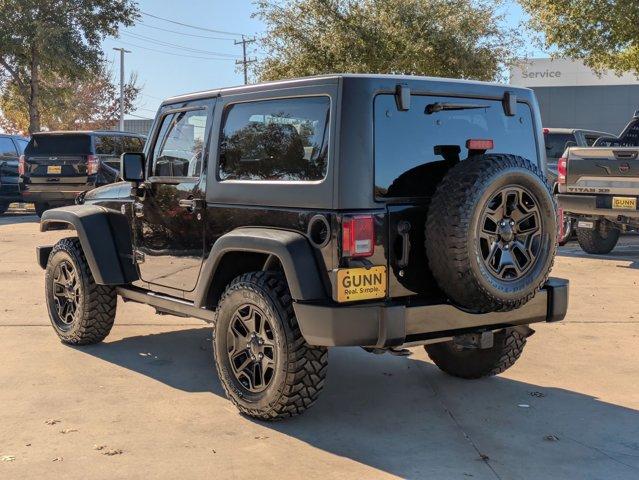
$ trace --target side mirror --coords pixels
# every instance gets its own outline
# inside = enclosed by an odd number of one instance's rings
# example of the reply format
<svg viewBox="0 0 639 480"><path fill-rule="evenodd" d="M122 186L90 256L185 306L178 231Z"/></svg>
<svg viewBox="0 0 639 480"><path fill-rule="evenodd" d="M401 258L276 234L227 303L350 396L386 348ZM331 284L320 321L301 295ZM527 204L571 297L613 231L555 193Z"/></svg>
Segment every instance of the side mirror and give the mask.
<svg viewBox="0 0 639 480"><path fill-rule="evenodd" d="M136 183L137 184L144 180L145 160L145 155L142 153L123 153L120 158L120 174L123 180Z"/></svg>

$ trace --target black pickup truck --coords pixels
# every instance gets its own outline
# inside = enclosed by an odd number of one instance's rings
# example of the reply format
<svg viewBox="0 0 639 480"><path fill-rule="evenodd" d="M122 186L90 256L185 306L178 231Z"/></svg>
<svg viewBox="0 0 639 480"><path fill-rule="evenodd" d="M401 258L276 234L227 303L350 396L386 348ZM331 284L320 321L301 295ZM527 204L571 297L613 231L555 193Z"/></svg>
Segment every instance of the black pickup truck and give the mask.
<svg viewBox="0 0 639 480"><path fill-rule="evenodd" d="M329 347L360 346L373 353L408 354L407 347L424 346L434 363L447 373L467 379L499 374L515 363L533 331L529 324L563 320L567 308L568 281L548 277L556 251L556 207L546 178L542 128L533 91L479 82L384 75L330 75L196 93L168 99L161 105L144 152L124 153L120 162L123 181L87 192L79 205L48 210L42 216L41 229L70 227L76 234L38 250L38 261L46 271L46 297L52 326L63 342L77 345L101 342L109 333L115 321L117 298L151 305L158 312L199 318L212 323L216 370L227 395L243 413L263 420L298 415L314 403L325 382Z"/></svg>
<svg viewBox="0 0 639 480"><path fill-rule="evenodd" d="M639 229L639 212L638 208L639 186L639 110L619 137L600 137L592 147L568 147L558 162L558 197L559 205L564 214L575 219L576 225L577 240L584 251L591 254L606 254L613 250L618 241L621 232Z"/></svg>

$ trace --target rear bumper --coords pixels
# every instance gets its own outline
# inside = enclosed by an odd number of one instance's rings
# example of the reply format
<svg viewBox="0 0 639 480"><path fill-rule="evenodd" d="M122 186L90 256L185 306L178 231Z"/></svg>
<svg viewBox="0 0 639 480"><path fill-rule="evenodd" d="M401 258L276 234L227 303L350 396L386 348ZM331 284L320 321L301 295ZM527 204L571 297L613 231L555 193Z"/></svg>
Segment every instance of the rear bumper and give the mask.
<svg viewBox="0 0 639 480"><path fill-rule="evenodd" d="M22 195L25 202L42 203L58 203L73 204L77 195L83 192L95 188L95 184L59 184L55 185L25 184L22 189Z"/></svg>
<svg viewBox="0 0 639 480"><path fill-rule="evenodd" d="M542 322L554 322L563 320L567 312L569 283L566 279L551 278L540 292L530 301L519 309L507 312L496 312L481 314L467 313L449 304L418 306L392 305L332 306L295 303L294 308L303 336L309 344L320 346L374 346L379 348L456 335L479 329L493 329Z"/></svg>
<svg viewBox="0 0 639 480"><path fill-rule="evenodd" d="M639 219L639 210L621 210L611 208L612 195L592 195L570 194L559 194L557 197L559 205L563 209L565 214L570 214L590 216L601 216L614 219L621 217Z"/></svg>

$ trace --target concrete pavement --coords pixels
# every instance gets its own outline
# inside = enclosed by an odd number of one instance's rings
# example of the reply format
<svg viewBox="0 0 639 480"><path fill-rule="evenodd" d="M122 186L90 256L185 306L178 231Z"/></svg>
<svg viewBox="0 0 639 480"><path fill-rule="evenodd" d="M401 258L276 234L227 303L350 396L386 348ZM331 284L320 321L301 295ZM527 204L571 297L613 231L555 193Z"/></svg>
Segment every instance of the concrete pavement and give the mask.
<svg viewBox="0 0 639 480"><path fill-rule="evenodd" d="M70 232L39 233L36 216L2 216L0 224L0 478L278 478L543 479L639 479L639 301L637 295L639 244L635 237L625 237L622 245L606 258L588 257L571 244L561 250L553 275L571 278L570 316L561 324L538 324L518 364L499 377L468 382L446 376L433 366L419 347L412 357L374 356L357 349L334 349L329 353L328 383L317 404L302 417L272 424L244 419L224 397L213 366L209 329L200 322L153 314L149 307L120 303L115 328L103 344L78 349L61 344L50 327L43 295L43 273L35 263L34 246L53 242Z"/></svg>

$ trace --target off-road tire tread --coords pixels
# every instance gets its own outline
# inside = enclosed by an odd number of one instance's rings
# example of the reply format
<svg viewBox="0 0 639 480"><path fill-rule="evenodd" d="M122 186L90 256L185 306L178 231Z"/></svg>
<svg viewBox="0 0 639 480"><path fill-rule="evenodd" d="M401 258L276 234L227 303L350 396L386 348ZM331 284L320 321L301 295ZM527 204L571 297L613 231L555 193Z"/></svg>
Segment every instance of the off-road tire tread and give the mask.
<svg viewBox="0 0 639 480"><path fill-rule="evenodd" d="M472 364L465 365L463 370L457 369L450 361L450 350L442 349L440 344L424 345L425 349L430 359L443 371L452 376L467 379L476 379L486 377L494 376L502 373L513 365L518 360L522 353L527 341L527 336L515 329L506 329L503 335L495 334L495 344L492 349L499 349L499 355L494 362L474 362ZM479 350L477 352L492 355L494 350L489 349L485 351ZM450 345L450 341L445 343Z"/></svg>
<svg viewBox="0 0 639 480"><path fill-rule="evenodd" d="M49 263L57 251L64 251L74 260L75 266L78 270L80 275L80 280L84 285L84 308L78 326L71 335L62 335L58 334L63 342L72 345L86 345L99 343L107 337L111 330L115 320L117 304L117 296L115 288L111 286L96 284L78 238L73 236L59 240L53 248L49 257ZM49 266L47 266L47 277L49 274Z"/></svg>
<svg viewBox="0 0 639 480"><path fill-rule="evenodd" d="M268 298L286 321L285 326L288 357L287 361L289 370L286 376L284 387L279 393L279 398L273 403L268 411L248 408L238 402L224 381L221 382L227 396L241 412L251 417L270 421L299 415L314 404L324 386L328 363L328 349L324 347L315 347L308 345L302 335L293 310L293 302L286 282L282 275L276 272L260 271L243 274L237 277L230 283L221 297L219 304L220 306L229 294L238 289L249 289ZM214 354L225 354L216 350Z"/></svg>
<svg viewBox="0 0 639 480"><path fill-rule="evenodd" d="M430 268L441 289L453 300L463 299L464 306L480 312L507 311L517 309L531 300L546 282L553 265L557 246L556 240L550 253L552 260L544 275L538 281L530 293L516 300L503 301L494 296L480 284L471 272L470 259L471 250L467 243L467 232L470 227L473 213L477 206L469 192L480 188L498 172L514 167L530 170L548 190L555 212L556 206L551 187L541 170L535 164L520 156L505 154L477 155L457 164L449 171L438 187L429 207L425 236L425 245ZM447 245L446 249L440 248L442 244Z"/></svg>
<svg viewBox="0 0 639 480"><path fill-rule="evenodd" d="M619 230L615 229L611 229L608 233L610 235L617 235L613 237L602 238L599 231L596 229L591 229L577 228L576 234L578 242L583 251L589 254L602 255L610 253L613 250L617 243L619 238ZM615 230L616 234L611 233Z"/></svg>

